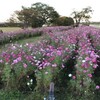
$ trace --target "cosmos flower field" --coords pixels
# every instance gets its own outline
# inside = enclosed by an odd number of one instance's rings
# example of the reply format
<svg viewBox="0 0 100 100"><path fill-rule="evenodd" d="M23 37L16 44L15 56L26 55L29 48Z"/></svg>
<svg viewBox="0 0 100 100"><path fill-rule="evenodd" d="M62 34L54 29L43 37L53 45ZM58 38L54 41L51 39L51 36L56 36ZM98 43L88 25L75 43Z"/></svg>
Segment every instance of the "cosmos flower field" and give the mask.
<svg viewBox="0 0 100 100"><path fill-rule="evenodd" d="M3 85L2 85L1 89L5 89L10 90L14 89L23 92L27 93L27 91L33 91L34 94L35 92L41 96L35 98L38 98L36 99L31 99L34 100L40 100L39 97L43 100L44 96L48 96L49 86L51 81L52 82L53 81L55 85L55 97L60 94L64 92L65 94L63 99L57 99L60 100L66 100L66 98L69 100L93 100L97 98L96 100L99 100L100 96L100 43L100 29L88 26L83 26L72 28L74 27L66 27L62 26L58 27L53 27L39 28L31 30L26 30L17 32L7 33L0 34L0 43L1 45L12 41L21 39L27 37L32 37L38 35L44 36L42 40L36 43L27 43L24 45L22 45L11 42L8 47L5 47L8 49L2 50L0 52L0 80Z"/></svg>

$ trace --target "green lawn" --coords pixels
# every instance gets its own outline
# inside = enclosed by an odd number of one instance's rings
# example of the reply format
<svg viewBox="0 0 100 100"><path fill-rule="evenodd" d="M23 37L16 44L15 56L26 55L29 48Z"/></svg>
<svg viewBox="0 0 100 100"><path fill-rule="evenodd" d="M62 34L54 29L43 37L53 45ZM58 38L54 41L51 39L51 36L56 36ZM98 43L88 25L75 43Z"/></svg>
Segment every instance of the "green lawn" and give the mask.
<svg viewBox="0 0 100 100"><path fill-rule="evenodd" d="M38 36L36 37L32 37L30 38L17 41L15 41L19 44L22 44L23 45L27 43L35 43L39 41L43 38L42 36Z"/></svg>
<svg viewBox="0 0 100 100"><path fill-rule="evenodd" d="M43 38L43 36L38 36L34 37L31 37L26 39L22 39L17 41L14 41L13 44L15 43L22 44L23 45L27 43L31 43L34 42L35 43ZM19 27L0 27L0 31L1 30L4 32L10 32L19 30L23 30ZM12 43L6 43L8 44L0 45L0 51L7 48L9 45L10 44Z"/></svg>
<svg viewBox="0 0 100 100"><path fill-rule="evenodd" d="M0 27L0 31L1 30L4 32L10 32L12 31L23 30L19 27Z"/></svg>
<svg viewBox="0 0 100 100"><path fill-rule="evenodd" d="M100 28L100 24L90 24L90 26L97 27L95 28Z"/></svg>
<svg viewBox="0 0 100 100"><path fill-rule="evenodd" d="M26 44L27 43L37 43L37 42L42 40L43 38L43 36L36 36L38 37L33 37L26 39L24 39L13 42L13 44L16 43L22 45ZM0 51L2 51L6 49L7 49L7 47L12 43L6 43L8 44L0 45Z"/></svg>

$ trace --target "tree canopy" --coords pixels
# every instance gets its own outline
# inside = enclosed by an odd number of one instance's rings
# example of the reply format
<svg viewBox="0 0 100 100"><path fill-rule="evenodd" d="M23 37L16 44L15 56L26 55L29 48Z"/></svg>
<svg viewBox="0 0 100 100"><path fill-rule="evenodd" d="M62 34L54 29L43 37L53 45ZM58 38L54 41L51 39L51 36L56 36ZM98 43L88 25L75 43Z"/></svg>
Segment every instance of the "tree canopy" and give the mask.
<svg viewBox="0 0 100 100"><path fill-rule="evenodd" d="M15 13L16 13L18 17L17 17L19 20L20 21L24 24L25 28L26 27L31 25L32 18L33 20L32 16L33 10L29 8L23 7L22 5L22 10L18 11L15 11Z"/></svg>
<svg viewBox="0 0 100 100"><path fill-rule="evenodd" d="M70 17L62 16L63 17L59 17L56 21L55 24L59 26L69 26L74 24L74 20Z"/></svg>
<svg viewBox="0 0 100 100"><path fill-rule="evenodd" d="M26 25L34 27L40 27L45 24L49 25L53 23L55 20L55 19L59 17L59 13L58 15L57 11L54 10L54 8L42 3L38 2L39 3L32 4L32 6L30 8L22 7L22 10L20 11L16 11L17 16L18 14L18 18L22 23L23 21L24 25Z"/></svg>
<svg viewBox="0 0 100 100"><path fill-rule="evenodd" d="M84 8L80 11L73 11L72 14L74 19L77 26L79 25L81 21L86 21L84 22L89 23L89 19L91 18L91 15L90 15L93 11L91 7L86 7L88 8Z"/></svg>

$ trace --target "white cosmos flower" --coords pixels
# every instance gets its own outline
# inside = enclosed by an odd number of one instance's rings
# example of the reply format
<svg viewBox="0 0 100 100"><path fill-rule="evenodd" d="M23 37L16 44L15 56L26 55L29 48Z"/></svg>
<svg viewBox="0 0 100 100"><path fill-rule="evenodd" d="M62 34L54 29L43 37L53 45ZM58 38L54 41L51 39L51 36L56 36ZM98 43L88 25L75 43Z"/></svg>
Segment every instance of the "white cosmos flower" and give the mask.
<svg viewBox="0 0 100 100"><path fill-rule="evenodd" d="M67 75L70 77L72 77L72 74Z"/></svg>
<svg viewBox="0 0 100 100"><path fill-rule="evenodd" d="M46 100L46 98L43 99Z"/></svg>
<svg viewBox="0 0 100 100"><path fill-rule="evenodd" d="M27 46L30 44L26 43L26 47Z"/></svg>
<svg viewBox="0 0 100 100"><path fill-rule="evenodd" d="M33 58L36 59L35 55Z"/></svg>
<svg viewBox="0 0 100 100"><path fill-rule="evenodd" d="M28 81L27 85L29 86L30 84Z"/></svg>
<svg viewBox="0 0 100 100"><path fill-rule="evenodd" d="M31 79L30 81L32 84L33 80L33 79Z"/></svg>
<svg viewBox="0 0 100 100"><path fill-rule="evenodd" d="M83 64L85 61L86 60L82 60Z"/></svg>
<svg viewBox="0 0 100 100"><path fill-rule="evenodd" d="M19 46L22 48L22 45Z"/></svg>

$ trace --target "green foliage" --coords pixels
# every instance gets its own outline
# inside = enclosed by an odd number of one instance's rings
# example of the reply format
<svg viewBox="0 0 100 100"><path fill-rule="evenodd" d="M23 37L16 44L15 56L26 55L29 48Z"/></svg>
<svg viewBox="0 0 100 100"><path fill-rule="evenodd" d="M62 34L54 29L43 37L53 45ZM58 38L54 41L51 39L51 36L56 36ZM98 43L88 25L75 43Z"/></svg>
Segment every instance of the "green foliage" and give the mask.
<svg viewBox="0 0 100 100"><path fill-rule="evenodd" d="M34 4L33 4L31 8L36 12L36 19L37 17L40 22L39 24L43 25L45 24L49 25L47 24L52 24L53 23L55 19L59 17L59 13L58 15L57 11L54 10L54 8L45 4L39 2ZM37 22L35 20L32 21ZM34 15L35 15L35 14L34 13Z"/></svg>
<svg viewBox="0 0 100 100"><path fill-rule="evenodd" d="M19 28L23 26L23 23L17 22L12 23L14 22L3 22L5 23L0 23L1 30L3 28L10 28L8 27L13 28L14 27L15 29L16 27ZM4 29L3 33L5 31Z"/></svg>
<svg viewBox="0 0 100 100"><path fill-rule="evenodd" d="M24 7L23 6L21 11L16 11L14 12L18 15L18 19L22 22L23 22L25 28L26 27L30 26L32 20L32 16L31 18L33 11L33 10L29 8Z"/></svg>
<svg viewBox="0 0 100 100"><path fill-rule="evenodd" d="M18 19L22 22L24 23L24 27L32 26L33 27L40 27L45 24L50 25L48 24L52 24L55 20L55 19L59 17L59 15L54 9L54 8L42 3L38 2L39 3L32 4L32 6L30 8L22 7L22 9L23 10L19 11L14 12L18 15Z"/></svg>
<svg viewBox="0 0 100 100"><path fill-rule="evenodd" d="M1 56L0 65L0 70L2 71L1 76L4 86L0 92L0 99L3 100L30 100L43 100L44 97L48 97L49 91L49 86L52 81L54 82L55 86L55 96L57 100L98 100L100 92L99 91L98 87L95 86L96 84L99 85L99 78L98 78L100 75L98 74L97 73L98 77L96 75L94 80L92 80L91 76L89 77L88 78L87 73L84 73L84 67L82 67L82 61L84 62L85 57L86 55L79 48L79 41L81 41L83 37L80 40L76 39L77 40L76 44L71 44L67 46L66 44L67 44L68 40L63 45L61 35L60 36L57 32L58 36L56 39L57 40L59 36L61 41L55 41L53 37L53 39L49 39L49 37L45 37L50 41L43 40L47 42L44 44L43 48L39 45L33 46L27 43L28 46L24 45L12 45L12 46L17 49L7 49L7 51L3 53L4 57ZM50 60L48 56L46 56L48 51L52 53L51 58L53 58L47 66L43 66L44 62L48 59ZM90 64L88 70L89 74L94 72L92 65L88 61L86 62ZM38 51L39 48L43 52ZM70 36L73 32L71 29L71 31ZM44 47L48 45L48 48ZM52 51L49 51L51 47ZM88 36L89 40L91 37ZM37 46L40 47L40 48L35 47ZM49 45L46 43L49 42ZM32 59L30 61L29 57L30 58ZM63 52L63 50L65 51L67 52ZM41 63L42 65L40 68ZM69 34L68 32L67 35ZM65 39L66 41L66 36ZM63 47L66 46L65 48ZM61 50L62 52L59 51ZM53 36L54 37L54 33Z"/></svg>
<svg viewBox="0 0 100 100"><path fill-rule="evenodd" d="M59 26L69 26L74 24L74 20L70 17L58 17L60 18L56 19L55 24Z"/></svg>
<svg viewBox="0 0 100 100"><path fill-rule="evenodd" d="M16 83L15 80L13 73L9 65L7 63L4 68L2 77L2 81L5 82L4 86L5 84L5 89L9 90L13 88L15 89L16 85L14 84Z"/></svg>
<svg viewBox="0 0 100 100"><path fill-rule="evenodd" d="M84 8L80 11L73 11L72 14L74 19L77 26L79 25L81 21L85 21L86 24L89 24L89 19L92 17L90 15L93 11L91 7L86 7L88 8Z"/></svg>
<svg viewBox="0 0 100 100"><path fill-rule="evenodd" d="M0 91L0 100L23 100L25 97L21 92L14 90L9 91L1 90Z"/></svg>
<svg viewBox="0 0 100 100"><path fill-rule="evenodd" d="M45 69L40 71L37 71L36 75L37 79L35 80L37 80L37 84L36 91L38 92L43 96L47 96L47 95L49 91L49 87L50 83L52 80L53 75L52 74L52 68L49 67Z"/></svg>

